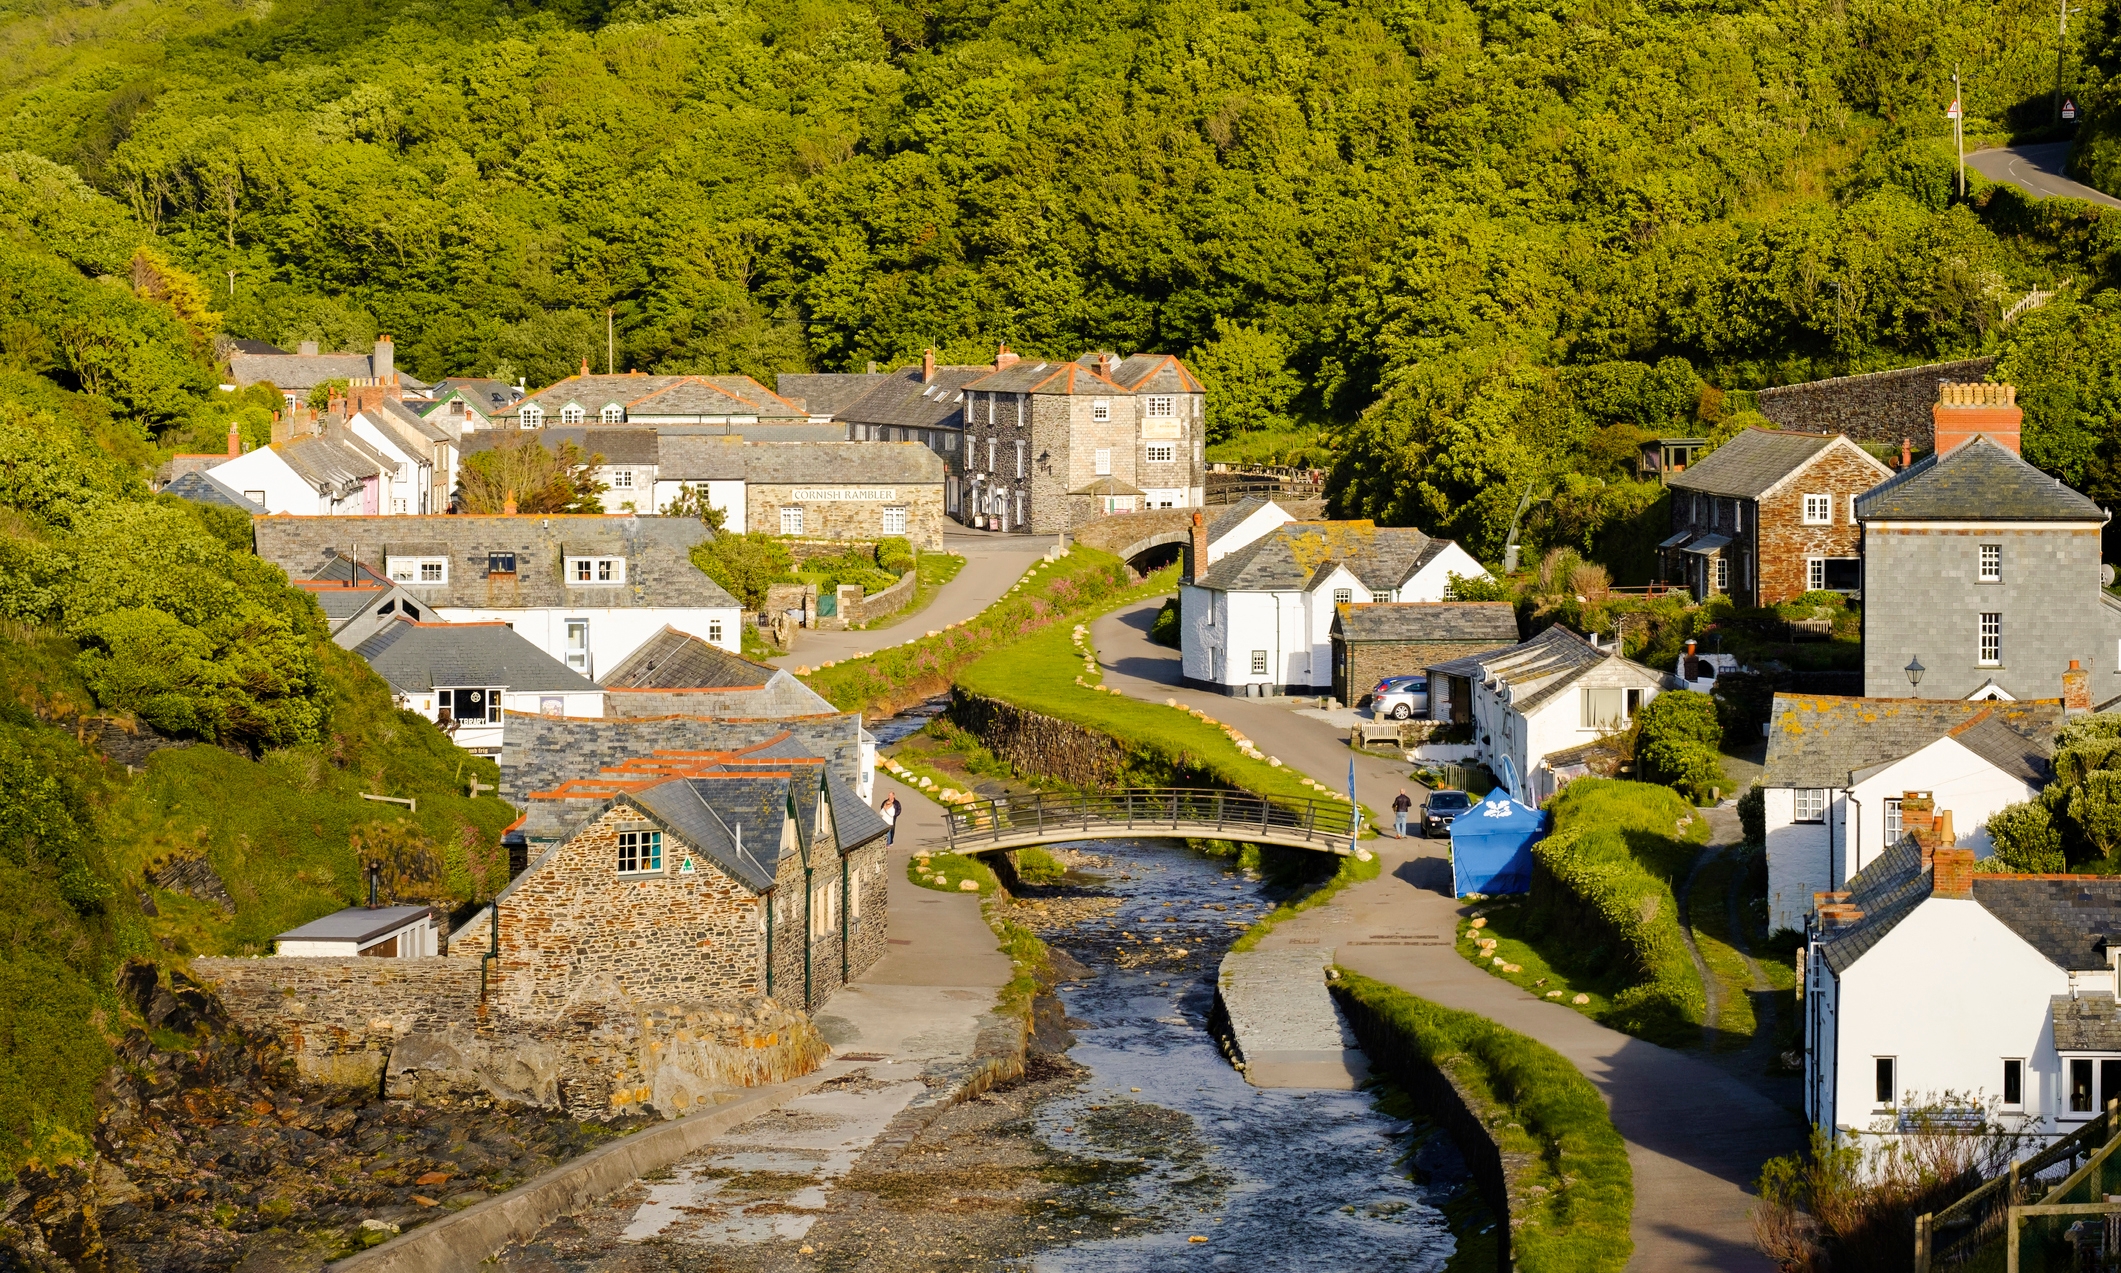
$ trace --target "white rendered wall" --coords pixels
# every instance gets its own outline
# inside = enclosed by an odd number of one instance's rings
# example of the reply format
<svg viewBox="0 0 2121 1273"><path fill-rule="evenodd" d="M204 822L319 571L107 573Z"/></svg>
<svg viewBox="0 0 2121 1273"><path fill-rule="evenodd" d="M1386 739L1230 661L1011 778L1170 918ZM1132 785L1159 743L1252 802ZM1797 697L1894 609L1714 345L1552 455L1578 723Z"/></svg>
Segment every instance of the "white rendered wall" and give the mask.
<svg viewBox="0 0 2121 1273"><path fill-rule="evenodd" d="M1851 874L1862 869L1891 846L1884 841L1884 802L1912 790L1933 792L1936 810L1951 812L1957 847L1973 849L1978 857L1990 857L1995 849L1986 825L1991 816L2006 805L2035 798L2037 789L2003 772L1950 737L1945 737L1869 776L1856 784L1851 852L1847 857Z"/></svg>
<svg viewBox="0 0 2121 1273"><path fill-rule="evenodd" d="M664 608L540 608L506 609L439 608L434 612L446 622L503 622L559 662L566 663L566 623L570 620L588 620L590 667L582 670L591 680L626 657L667 626L711 642L711 625L718 620L722 629L718 647L740 654L740 610L734 606L725 608L668 609Z"/></svg>
<svg viewBox="0 0 2121 1273"><path fill-rule="evenodd" d="M1254 511L1221 536L1210 541L1208 548L1208 564L1212 564L1232 552L1258 541L1279 526L1295 520L1293 515L1271 501L1263 507ZM1193 502L1197 507L1200 502L1196 494Z"/></svg>
<svg viewBox="0 0 2121 1273"><path fill-rule="evenodd" d="M1464 578L1489 579L1489 574L1474 558L1455 542L1451 543L1399 587L1393 599L1402 602L1431 602L1444 600L1450 574L1454 573Z"/></svg>
<svg viewBox="0 0 2121 1273"><path fill-rule="evenodd" d="M261 447L214 466L210 474L239 492L264 490L267 513L311 516L330 511L327 505L321 505L319 492L269 448Z"/></svg>
<svg viewBox="0 0 2121 1273"><path fill-rule="evenodd" d="M1788 928L1802 932L1812 907L1813 893L1833 889L1833 865L1829 852L1829 824L1794 822L1794 789L1770 787L1763 789L1765 843L1768 871L1768 930ZM1834 828L1834 841L1842 840L1841 828Z"/></svg>

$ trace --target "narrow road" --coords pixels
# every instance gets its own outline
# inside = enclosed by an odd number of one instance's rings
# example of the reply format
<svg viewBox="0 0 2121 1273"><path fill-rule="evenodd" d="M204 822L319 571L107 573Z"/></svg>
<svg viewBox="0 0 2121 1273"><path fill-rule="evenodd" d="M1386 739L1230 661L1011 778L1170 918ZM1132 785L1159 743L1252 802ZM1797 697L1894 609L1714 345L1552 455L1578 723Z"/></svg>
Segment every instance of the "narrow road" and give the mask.
<svg viewBox="0 0 2121 1273"><path fill-rule="evenodd" d="M1337 948L1340 963L1449 1007L1475 1012L1541 1041L1569 1058L1600 1090L1629 1149L1635 1188L1632 1269L1652 1273L1682 1270L1769 1271L1774 1266L1753 1247L1750 1220L1753 1184L1765 1159L1802 1147L1804 1131L1787 1111L1707 1062L1609 1030L1567 1006L1546 1002L1480 970L1453 949L1462 908L1450 894L1447 842L1387 837L1368 843L1384 867L1379 878L1342 891L1333 902L1281 924L1259 948ZM1404 764L1350 752L1342 731L1269 702L1178 689L1178 652L1147 641L1147 628L1161 600L1151 600L1102 616L1091 629L1107 685L1151 702L1173 697L1241 728L1270 754L1337 789L1345 786L1349 756L1356 755L1357 797L1374 810L1386 810L1401 785L1422 798Z"/></svg>
<svg viewBox="0 0 2121 1273"><path fill-rule="evenodd" d="M973 617L1006 593L1038 557L1054 545L1054 537L1009 534L953 529L945 534L945 550L966 557L965 567L932 598L928 606L890 626L859 631L800 631L793 652L768 660L771 664L791 668L850 658L919 637L926 632Z"/></svg>
<svg viewBox="0 0 2121 1273"><path fill-rule="evenodd" d="M1967 165L1994 181L2009 182L2033 197L2065 197L2083 200L2108 207L2121 208L2121 200L2066 176L2070 143L2065 141L1978 150L1966 156Z"/></svg>

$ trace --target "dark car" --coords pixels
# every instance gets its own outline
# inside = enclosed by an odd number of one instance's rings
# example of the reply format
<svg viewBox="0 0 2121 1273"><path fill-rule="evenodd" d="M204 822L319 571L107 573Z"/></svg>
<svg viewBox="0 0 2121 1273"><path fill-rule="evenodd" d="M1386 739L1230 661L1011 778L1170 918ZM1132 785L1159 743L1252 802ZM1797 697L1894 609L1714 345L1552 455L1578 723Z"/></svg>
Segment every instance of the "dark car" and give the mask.
<svg viewBox="0 0 2121 1273"><path fill-rule="evenodd" d="M1437 790L1430 793L1423 811L1422 824L1423 837L1430 837L1448 833L1453 820L1471 807L1472 801L1468 793L1456 790Z"/></svg>

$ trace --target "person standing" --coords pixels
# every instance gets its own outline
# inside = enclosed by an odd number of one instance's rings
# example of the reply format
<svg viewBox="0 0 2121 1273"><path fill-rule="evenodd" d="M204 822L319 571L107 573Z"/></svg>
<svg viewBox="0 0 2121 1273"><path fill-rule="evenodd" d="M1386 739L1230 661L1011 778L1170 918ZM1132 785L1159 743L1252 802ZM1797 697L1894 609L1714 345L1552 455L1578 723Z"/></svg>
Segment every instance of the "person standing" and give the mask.
<svg viewBox="0 0 2121 1273"><path fill-rule="evenodd" d="M895 830L901 807L894 792L893 793L888 795L880 810L882 816L887 824L887 847L895 844Z"/></svg>
<svg viewBox="0 0 2121 1273"><path fill-rule="evenodd" d="M1395 815L1395 827L1399 838L1406 838L1408 818L1413 803L1406 789L1402 787L1391 805Z"/></svg>

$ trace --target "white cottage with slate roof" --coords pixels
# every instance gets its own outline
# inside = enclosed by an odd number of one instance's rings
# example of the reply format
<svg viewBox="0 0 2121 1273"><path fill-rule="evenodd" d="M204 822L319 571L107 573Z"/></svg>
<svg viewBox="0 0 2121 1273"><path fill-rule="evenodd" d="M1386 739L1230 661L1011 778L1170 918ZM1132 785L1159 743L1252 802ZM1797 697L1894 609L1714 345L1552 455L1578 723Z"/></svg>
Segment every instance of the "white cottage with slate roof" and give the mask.
<svg viewBox="0 0 2121 1273"><path fill-rule="evenodd" d="M1332 628L1336 606L1352 603L1442 601L1450 576L1487 578L1478 562L1452 541L1434 539L1413 528L1381 528L1368 521L1277 524L1218 559L1210 546L1207 565L1180 587L1181 649L1186 684L1244 697L1330 691L1334 683ZM1250 515L1233 528L1261 529Z"/></svg>
<svg viewBox="0 0 2121 1273"><path fill-rule="evenodd" d="M341 420L327 419L321 433L292 437L257 448L215 466L213 477L270 513L310 517L340 517L389 515L393 512L387 490L399 471L398 462L348 431Z"/></svg>
<svg viewBox="0 0 2121 1273"><path fill-rule="evenodd" d="M395 464L385 489L379 493L380 511L395 514L419 514L445 512L451 507L458 466L459 433L448 427L445 416L422 416L397 397L381 393L364 394L346 424L350 432Z"/></svg>
<svg viewBox="0 0 2121 1273"><path fill-rule="evenodd" d="M1855 877L1823 907L1808 943L1804 963L1805 1110L1806 1120L1866 1149L1904 1130L1902 1115L1912 1107L1951 1101L2028 1135L2024 1153L2075 1129L2121 1093L2121 1022L2110 934L2121 933L2121 881L2110 877L2005 875L1976 872L1973 851L1952 845L1948 826L1940 828L1926 810L1910 816L1909 834Z"/></svg>
<svg viewBox="0 0 2121 1273"><path fill-rule="evenodd" d="M501 621L559 662L592 680L669 626L732 651L740 649L740 604L690 562L690 548L713 534L694 518L575 515L380 517L371 521L264 517L253 522L258 555L300 578L312 577L334 560L350 556L367 563L381 558L382 574L449 623Z"/></svg>
<svg viewBox="0 0 2121 1273"><path fill-rule="evenodd" d="M399 617L352 648L391 686L399 706L435 722L461 747L476 754L499 756L508 713L594 718L604 716L605 694L600 688L533 645L503 622L435 623Z"/></svg>
<svg viewBox="0 0 2121 1273"><path fill-rule="evenodd" d="M1960 845L1984 859L1994 852L1986 824L1995 811L2036 796L2049 780L2054 734L2065 717L2059 699L2019 703L1778 695L1773 703L1763 784L1770 929L1804 930L1817 893L1839 889L1902 838L1901 800L1906 791L1925 792L1956 818Z"/></svg>
<svg viewBox="0 0 2121 1273"><path fill-rule="evenodd" d="M1429 667L1429 698L1431 719L1470 722L1481 760L1520 802L1537 807L1566 783L1547 761L1555 753L1569 752L1627 726L1638 712L1669 684L1665 676L1556 624L1523 642L1489 652L1434 664Z"/></svg>

